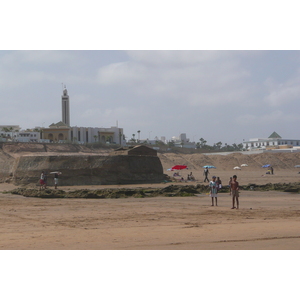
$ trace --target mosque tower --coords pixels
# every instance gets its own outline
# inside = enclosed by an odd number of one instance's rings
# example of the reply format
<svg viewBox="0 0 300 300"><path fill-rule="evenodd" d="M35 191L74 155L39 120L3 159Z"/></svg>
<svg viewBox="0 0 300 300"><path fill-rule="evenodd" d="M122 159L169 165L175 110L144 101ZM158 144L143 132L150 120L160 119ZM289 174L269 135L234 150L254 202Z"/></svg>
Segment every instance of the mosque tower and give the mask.
<svg viewBox="0 0 300 300"><path fill-rule="evenodd" d="M63 90L62 101L62 122L66 124L68 126L70 126L70 111L69 100L69 96L66 87L66 85Z"/></svg>

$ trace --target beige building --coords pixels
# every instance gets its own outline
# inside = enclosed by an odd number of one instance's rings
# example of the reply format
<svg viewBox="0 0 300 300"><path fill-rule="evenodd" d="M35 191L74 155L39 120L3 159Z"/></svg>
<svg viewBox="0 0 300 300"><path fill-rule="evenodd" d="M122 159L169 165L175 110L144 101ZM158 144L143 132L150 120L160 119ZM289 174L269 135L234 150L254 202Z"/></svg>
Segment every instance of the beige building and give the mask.
<svg viewBox="0 0 300 300"><path fill-rule="evenodd" d="M109 128L89 127L84 127L70 126L70 110L69 95L65 86L61 99L62 103L62 121L55 124L51 124L48 128L42 128L42 139L46 140L50 140L50 142L73 142L82 144L99 142L104 143L125 145L126 143L123 131L123 129L117 126L113 126Z"/></svg>
<svg viewBox="0 0 300 300"><path fill-rule="evenodd" d="M70 141L70 127L63 123L63 122L59 122L55 124L54 123L49 126L49 128L43 128L42 131L42 138L48 140L50 140L50 142L63 142Z"/></svg>

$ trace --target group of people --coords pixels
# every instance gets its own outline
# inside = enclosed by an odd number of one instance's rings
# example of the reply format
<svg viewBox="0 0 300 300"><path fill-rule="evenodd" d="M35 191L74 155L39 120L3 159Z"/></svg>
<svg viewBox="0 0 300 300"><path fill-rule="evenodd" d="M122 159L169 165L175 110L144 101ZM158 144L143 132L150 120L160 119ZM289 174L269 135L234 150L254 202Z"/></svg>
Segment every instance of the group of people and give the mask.
<svg viewBox="0 0 300 300"><path fill-rule="evenodd" d="M180 177L178 180L182 182L191 181L195 181L195 178L193 174L192 173L191 171L190 174L187 175L187 179L186 180L178 173L180 172L175 172L173 175L174 178L177 179L176 177Z"/></svg>
<svg viewBox="0 0 300 300"><path fill-rule="evenodd" d="M232 208L230 209L239 209L239 184L237 181L237 176L235 175L232 177L230 177L229 184L230 194L232 197ZM214 198L215 200L215 205L218 206L217 203L217 196L219 191L222 187L222 183L220 178L212 175L212 179L209 183L210 193L210 195L212 199L212 205L210 206L214 206ZM236 207L235 205L236 202Z"/></svg>
<svg viewBox="0 0 300 300"><path fill-rule="evenodd" d="M47 182L48 176L46 172L42 171L40 177L40 190L48 188L47 187ZM58 183L58 176L62 173L58 172L54 172L54 183L55 189L57 189Z"/></svg>

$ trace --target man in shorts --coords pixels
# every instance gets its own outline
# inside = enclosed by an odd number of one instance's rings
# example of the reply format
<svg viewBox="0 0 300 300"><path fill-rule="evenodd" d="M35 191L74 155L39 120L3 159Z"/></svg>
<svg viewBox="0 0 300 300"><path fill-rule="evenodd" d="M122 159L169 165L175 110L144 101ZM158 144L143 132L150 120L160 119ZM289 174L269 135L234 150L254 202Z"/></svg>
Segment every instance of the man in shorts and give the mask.
<svg viewBox="0 0 300 300"><path fill-rule="evenodd" d="M234 175L232 180L230 184L231 193L232 197L232 209L236 208L239 209L239 183L236 181L238 176ZM237 207L235 207L235 199L236 201Z"/></svg>

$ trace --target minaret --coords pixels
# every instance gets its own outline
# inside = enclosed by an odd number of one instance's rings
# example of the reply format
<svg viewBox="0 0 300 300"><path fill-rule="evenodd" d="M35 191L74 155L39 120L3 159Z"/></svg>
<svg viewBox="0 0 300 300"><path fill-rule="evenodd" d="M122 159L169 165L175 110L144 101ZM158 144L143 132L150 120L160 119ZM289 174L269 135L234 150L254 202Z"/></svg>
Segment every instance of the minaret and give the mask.
<svg viewBox="0 0 300 300"><path fill-rule="evenodd" d="M70 126L70 113L69 98L67 90L65 85L63 92L62 99L62 122L66 124L68 126Z"/></svg>

